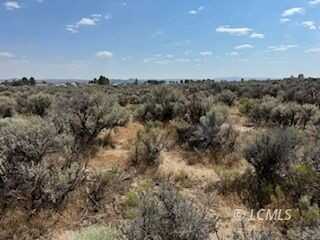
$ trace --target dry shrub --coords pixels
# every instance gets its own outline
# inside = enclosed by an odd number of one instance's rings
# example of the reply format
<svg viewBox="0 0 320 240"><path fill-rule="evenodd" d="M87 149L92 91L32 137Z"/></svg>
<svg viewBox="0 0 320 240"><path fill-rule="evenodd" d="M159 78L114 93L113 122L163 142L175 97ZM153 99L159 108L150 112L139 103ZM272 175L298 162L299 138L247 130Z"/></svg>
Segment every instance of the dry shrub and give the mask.
<svg viewBox="0 0 320 240"><path fill-rule="evenodd" d="M15 100L10 97L2 96L0 96L0 118L5 118L12 117L15 113L16 104Z"/></svg>
<svg viewBox="0 0 320 240"><path fill-rule="evenodd" d="M0 182L1 200L2 206L15 206L24 207L29 210L31 215L33 210L38 210L42 208L55 208L60 207L69 193L73 191L77 184L81 182L83 178L82 174L83 170L81 166L75 163L66 168L58 161L50 161L53 157L58 159L59 147L59 139L55 132L53 127L47 124L42 120L38 118L32 118L28 120L22 119L12 119L0 122L0 128L1 136L0 140L1 144L0 149L1 161Z"/></svg>
<svg viewBox="0 0 320 240"><path fill-rule="evenodd" d="M124 108L120 107L116 100L114 98L94 93L90 94L87 92L75 92L68 98L66 97L58 98L55 105L55 111L51 114L51 118L59 131L66 131L73 135L76 144L80 150L86 150L85 148L93 144L100 133L105 130L111 130L118 126L124 126L128 120L128 115Z"/></svg>
<svg viewBox="0 0 320 240"><path fill-rule="evenodd" d="M158 127L150 126L150 122L144 129L139 131L137 135L137 138L131 151L130 161L134 166L147 167L158 167L160 164L160 159L159 159L161 151L166 148L167 144L168 134L166 133Z"/></svg>
<svg viewBox="0 0 320 240"><path fill-rule="evenodd" d="M256 192L258 204L262 206L269 201L269 194L272 193L277 185L287 173L290 163L296 159L296 154L295 149L297 142L297 136L294 130L290 129L286 130L280 129L276 129L262 134L257 137L254 143L249 145L244 151L244 155L246 159L254 168L257 188L257 192Z"/></svg>
<svg viewBox="0 0 320 240"><path fill-rule="evenodd" d="M51 96L40 92L40 93L35 94L28 97L27 102L27 107L26 111L29 113L31 113L43 117L47 114L48 110L51 105L52 99L51 101Z"/></svg>
<svg viewBox="0 0 320 240"><path fill-rule="evenodd" d="M133 220L122 226L121 231L123 234L123 239L130 240L142 240L151 238L156 239L161 239L182 240L186 239L209 240L210 238L210 233L216 233L218 220L216 216L210 216L208 209L196 205L192 202L186 199L171 185L167 183L162 183L157 191L145 193L140 196L140 206L138 210L138 216Z"/></svg>
<svg viewBox="0 0 320 240"><path fill-rule="evenodd" d="M171 120L179 116L183 116L186 111L184 101L185 103L184 97L178 92L174 89L169 87L159 87L151 91L153 92L144 96L141 102L143 103L137 110L135 116L138 120L146 122L149 121L163 121L163 122Z"/></svg>
<svg viewBox="0 0 320 240"><path fill-rule="evenodd" d="M218 106L211 109L206 115L201 117L199 123L194 125L189 123L185 121L176 121L175 123L177 134L177 142L184 147L189 150L200 152L205 152L210 153L211 157L216 159L224 156L229 153L233 152L235 149L236 140L238 135L235 131L230 124L226 123L226 115L227 117L226 109L220 106Z"/></svg>

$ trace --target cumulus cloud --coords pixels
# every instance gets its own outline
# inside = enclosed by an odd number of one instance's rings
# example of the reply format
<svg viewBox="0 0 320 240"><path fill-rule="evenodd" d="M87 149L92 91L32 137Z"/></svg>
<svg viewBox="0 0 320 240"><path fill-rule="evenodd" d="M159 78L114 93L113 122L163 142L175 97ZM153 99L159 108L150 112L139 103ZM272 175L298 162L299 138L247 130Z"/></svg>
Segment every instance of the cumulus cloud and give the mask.
<svg viewBox="0 0 320 240"><path fill-rule="evenodd" d="M302 22L302 24L304 27L309 29L310 30L316 30L317 28L315 22L311 21L306 21Z"/></svg>
<svg viewBox="0 0 320 240"><path fill-rule="evenodd" d="M299 46L297 45L282 45L278 46L271 46L268 48L272 51L277 52L283 52L293 48L297 48Z"/></svg>
<svg viewBox="0 0 320 240"><path fill-rule="evenodd" d="M10 1L12 0L4 2L4 5L7 10L13 10L21 8L20 4L16 1Z"/></svg>
<svg viewBox="0 0 320 240"><path fill-rule="evenodd" d="M201 54L199 55L204 56L211 56L213 54L212 51L204 51L199 53Z"/></svg>
<svg viewBox="0 0 320 240"><path fill-rule="evenodd" d="M252 38L262 39L266 36L264 34L258 33L253 33L250 35L250 38Z"/></svg>
<svg viewBox="0 0 320 240"><path fill-rule="evenodd" d="M218 26L220 27L216 28L216 32L222 33L226 33L232 35L238 36L242 36L249 35L253 31L252 29L247 27L243 27L237 28L226 25L224 26Z"/></svg>
<svg viewBox="0 0 320 240"><path fill-rule="evenodd" d="M87 18L85 17L81 19L77 24L79 26L84 26L82 25L86 26L89 26L96 25L96 20L93 18Z"/></svg>
<svg viewBox="0 0 320 240"><path fill-rule="evenodd" d="M113 53L112 53L109 51L100 51L96 53L96 57L102 59L111 59L113 57Z"/></svg>
<svg viewBox="0 0 320 240"><path fill-rule="evenodd" d="M282 17L287 17L299 14L304 14L305 12L304 8L296 7L295 8L291 8L286 10L282 13Z"/></svg>
<svg viewBox="0 0 320 240"><path fill-rule="evenodd" d="M79 21L74 24L72 24L66 25L65 29L70 32L75 33L79 32L79 29L82 27L95 26L101 20L102 16L101 14L92 14L91 16L87 17L82 17Z"/></svg>
<svg viewBox="0 0 320 240"><path fill-rule="evenodd" d="M250 44L244 44L236 46L233 48L236 50L247 49L254 48L254 46Z"/></svg>
<svg viewBox="0 0 320 240"><path fill-rule="evenodd" d="M310 3L308 4L312 5L316 5L320 4L320 0L313 0L308 2Z"/></svg>
<svg viewBox="0 0 320 240"><path fill-rule="evenodd" d="M196 9L190 10L188 13L192 15L196 15L202 11L204 10L204 6L201 6Z"/></svg>
<svg viewBox="0 0 320 240"><path fill-rule="evenodd" d="M9 52L0 52L0 58L14 58L15 56L15 55Z"/></svg>

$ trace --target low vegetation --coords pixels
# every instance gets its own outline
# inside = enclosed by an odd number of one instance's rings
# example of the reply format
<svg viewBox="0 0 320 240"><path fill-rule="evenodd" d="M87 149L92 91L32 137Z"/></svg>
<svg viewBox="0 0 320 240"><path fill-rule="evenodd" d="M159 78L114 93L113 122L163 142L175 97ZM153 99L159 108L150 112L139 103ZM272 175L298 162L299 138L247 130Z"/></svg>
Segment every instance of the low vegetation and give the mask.
<svg viewBox="0 0 320 240"><path fill-rule="evenodd" d="M59 231L72 232L71 239L109 239L138 240L142 239L177 240L193 239L202 240L217 239L222 240L320 239L320 106L319 101L320 83L318 79L226 82L203 81L199 82L188 81L172 84L153 83L113 86L108 78L101 76L89 85L35 86L34 78L2 83L0 92L0 239L58 239ZM252 223L243 222L239 229L223 212L231 201L233 206L239 206L256 211L262 208L275 209L292 209L292 221L267 223L264 230L259 223L252 228ZM210 201L206 201L209 193L215 194ZM227 228L230 235L224 235Z"/></svg>

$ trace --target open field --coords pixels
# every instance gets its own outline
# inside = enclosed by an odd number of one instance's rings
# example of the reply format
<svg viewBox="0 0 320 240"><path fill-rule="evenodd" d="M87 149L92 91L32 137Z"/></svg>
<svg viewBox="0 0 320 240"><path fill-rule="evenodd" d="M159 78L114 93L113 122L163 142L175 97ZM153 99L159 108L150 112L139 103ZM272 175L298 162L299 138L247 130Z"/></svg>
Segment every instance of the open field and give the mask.
<svg viewBox="0 0 320 240"><path fill-rule="evenodd" d="M289 79L278 81L257 81L223 82L206 81L163 85L137 84L115 87L110 85L56 86L0 86L0 239L109 240L113 239L134 240L185 240L230 239L234 240L297 239L320 240L320 101L320 79ZM270 217L265 211L260 215L262 209L282 211L283 215ZM241 217L234 214L241 209Z"/></svg>

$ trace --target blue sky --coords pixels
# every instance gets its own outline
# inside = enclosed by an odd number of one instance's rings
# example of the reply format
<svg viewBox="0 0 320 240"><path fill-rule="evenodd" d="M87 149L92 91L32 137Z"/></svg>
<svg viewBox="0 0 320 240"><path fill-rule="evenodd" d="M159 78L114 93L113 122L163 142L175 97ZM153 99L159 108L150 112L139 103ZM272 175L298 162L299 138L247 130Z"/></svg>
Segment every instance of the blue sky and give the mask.
<svg viewBox="0 0 320 240"><path fill-rule="evenodd" d="M38 78L71 78L90 79L101 74L114 78L205 78L235 76L246 77L281 77L301 73L314 76L320 76L320 0L184 0L32 0L0 0L0 78L31 76Z"/></svg>

